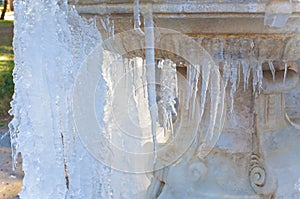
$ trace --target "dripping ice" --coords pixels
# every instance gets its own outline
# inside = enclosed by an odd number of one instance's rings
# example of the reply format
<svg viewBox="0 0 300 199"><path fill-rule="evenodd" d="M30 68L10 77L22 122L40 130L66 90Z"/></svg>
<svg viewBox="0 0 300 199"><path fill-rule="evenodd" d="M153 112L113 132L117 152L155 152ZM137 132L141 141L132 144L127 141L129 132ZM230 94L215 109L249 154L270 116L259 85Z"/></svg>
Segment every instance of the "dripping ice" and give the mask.
<svg viewBox="0 0 300 199"><path fill-rule="evenodd" d="M102 41L101 37L95 25L95 20L86 20L80 17L74 9L68 9L67 1L52 1L47 3L37 2L32 6L20 1L15 3L16 14L14 46L16 66L14 70L15 93L11 113L15 116L10 125L14 160L20 151L23 158L23 168L25 175L23 182L23 189L20 194L20 198L134 198L135 193L145 189L148 181L141 177L118 172L103 164L99 164L86 149L75 130L75 126L72 116L72 103L71 103L74 81L83 61ZM106 91L106 86L112 77L110 69L103 67L103 75L99 82L99 107L104 111L109 108L108 97ZM113 37L114 31L114 24L107 19L105 23L109 25L108 31ZM105 119L102 111L98 112L103 121L110 121L111 115L106 115ZM112 131L108 130L102 137L106 139L110 139ZM104 56L103 64L112 56ZM41 10L50 10L42 15ZM68 186L65 180L68 179Z"/></svg>
<svg viewBox="0 0 300 199"><path fill-rule="evenodd" d="M15 8L18 14L16 22L15 37L16 67L14 71L15 91L12 113L14 118L10 125L14 160L20 151L24 159L23 168L25 172L24 188L20 196L26 198L39 198L43 197L56 198L72 197L77 198L134 198L137 193L144 191L149 183L147 176L139 176L124 174L114 170L107 165L99 164L85 148L74 130L75 126L72 117L71 103L73 83L82 61L95 49L97 44L101 45L102 38L97 29L94 20L83 20L74 9L68 10L66 0L59 8L57 0L47 4L39 2L34 5L25 6L22 2L16 2ZM178 103L184 103L186 109L189 113L190 119L198 118L197 124L199 127L205 116L205 111L209 109L209 120L206 135L203 142L212 146L221 128L216 126L222 122L226 88L230 86L231 113L234 111L234 95L239 86L242 72L244 83L244 89L248 89L251 73L253 77L252 85L254 93L262 88L262 59L245 58L239 59L226 56L216 57L196 64L186 63L187 73L185 102L178 102L178 91L176 63L169 59L156 59L154 50L155 38L154 24L151 9L144 13L144 31L141 27L139 0L135 0L134 9L134 29L145 37L145 57L126 58L104 49L100 52L103 58L99 64L102 74L97 90L100 110L97 114L102 120L103 138L111 141L123 149L129 150L132 146L136 146L135 150L140 150L143 144L122 136L119 127L112 123L111 104L114 86L118 83L114 81L126 74L122 83L125 92L131 92L134 97L130 102L132 106L131 113L136 117L130 118L141 126L144 121L151 123L153 149L156 159L161 124L165 138L170 131L171 137L176 136L176 130L173 125L174 121L179 116ZM102 26L110 38L115 36L114 21L108 16L101 18ZM226 55L230 54L230 48L222 46L218 51ZM129 160L117 154L112 155L130 166ZM275 70L272 61L268 61L269 65L274 80ZM50 13L40 16L39 10L51 9ZM286 77L287 63L285 63L284 82ZM111 64L114 59L118 59L118 64ZM220 67L223 71L222 77L218 73ZM126 125L128 121L124 119L121 123ZM69 180L69 187L65 181L67 176ZM156 78L156 73L160 73L160 79ZM49 33L47 27L54 27ZM138 90L140 84L143 85L142 90ZM156 84L163 85L158 88ZM211 54L210 49L205 49ZM42 114L41 107L45 110ZM160 112L157 107L162 107Z"/></svg>
<svg viewBox="0 0 300 199"><path fill-rule="evenodd" d="M158 103L158 107L161 107L162 112L161 114L164 131L164 135L167 136L167 133L170 129L171 135L172 136L174 136L173 127L173 121L177 116L177 112L178 100L177 95L178 93L177 88L177 84L176 65L171 60L165 59L167 60L161 60L158 62L158 66L157 68L161 71L160 80L160 86L161 98Z"/></svg>
<svg viewBox="0 0 300 199"><path fill-rule="evenodd" d="M140 25L141 27L140 11L139 0L134 0L134 30L136 30L139 34L144 35L144 32L141 30Z"/></svg>

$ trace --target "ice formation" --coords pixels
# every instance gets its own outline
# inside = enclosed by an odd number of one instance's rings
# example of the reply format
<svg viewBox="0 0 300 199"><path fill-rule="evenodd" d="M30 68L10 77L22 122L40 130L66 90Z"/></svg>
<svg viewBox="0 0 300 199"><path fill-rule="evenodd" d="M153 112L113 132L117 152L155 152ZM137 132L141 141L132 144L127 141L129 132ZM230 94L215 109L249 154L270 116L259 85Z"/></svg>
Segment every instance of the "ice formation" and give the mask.
<svg viewBox="0 0 300 199"><path fill-rule="evenodd" d="M166 59L167 60L160 60L157 67L161 70L160 81L159 83L160 85L161 98L158 103L159 108L161 108L162 112L162 120L164 131L164 136L167 136L167 133L169 130L172 137L174 136L173 125L173 120L177 117L178 113L177 106L178 101L175 100L179 100L177 98L178 94L177 87L177 83L176 64L174 63L170 60Z"/></svg>
<svg viewBox="0 0 300 199"><path fill-rule="evenodd" d="M144 15L144 33L140 27L139 1L135 0L134 15L134 28L145 37L145 57L126 58L121 55L102 48L102 38L95 25L95 20L85 20L78 15L74 8L69 8L66 0L40 1L15 1L15 14L16 12L14 45L16 66L14 70L15 93L11 113L15 116L10 125L14 160L20 151L23 158L23 169L25 174L20 198L139 198L149 184L149 180L145 174L129 174L118 171L142 171L135 157L125 156L118 151L125 151L129 154L144 150L144 143L152 142L154 153L154 164L157 155L159 135L162 131L165 137L169 131L174 138L173 120L178 116L178 90L176 64L168 59L155 59L154 23L151 8ZM225 90L230 85L231 111L234 106L233 101L241 76L242 71L246 90L251 70L253 77L253 88L255 92L262 87L262 62L258 60L228 58L231 50L224 47L218 55L218 59L208 57L199 63L187 63L187 83L185 107L191 120L198 114L197 128L203 127L202 134L197 136L198 152L202 158L209 152L201 150L206 147L212 148L216 142L221 131L225 110ZM78 101L73 102L74 83L78 77L78 73L93 75L90 69L99 75L98 86L94 88L96 92L96 113L99 123L100 134L99 151L87 150L85 139L99 141L96 137L91 137L93 129L82 129L87 136L79 138L73 118L74 105ZM101 22L109 37L114 37L114 22L106 15ZM82 110L82 121L89 116L84 106L74 110ZM83 89L91 84L80 80L77 85ZM97 67L83 70L79 67L88 63ZM80 95L84 98L88 93L83 91L75 97L81 103ZM89 58L97 50L94 62ZM223 77L219 71L219 66L223 66ZM271 70L274 76L274 66L269 62ZM97 161L98 152L100 159L104 157L104 162ZM160 96L157 96L158 90L157 84L160 84ZM208 121L206 126L201 126L204 120ZM155 78L159 70L160 79ZM151 121L151 132L147 125ZM141 140L135 138L144 136L146 138ZM124 131L133 133L125 136ZM195 112L196 106L199 106L199 112Z"/></svg>
<svg viewBox="0 0 300 199"><path fill-rule="evenodd" d="M154 23L153 19L151 6L150 5L147 12L145 15L145 35L146 67L146 78L147 82L148 100L148 104L151 118L151 122L154 148L154 165L157 154L157 144L156 129L157 113L156 92L155 70L155 58L154 37Z"/></svg>
<svg viewBox="0 0 300 199"><path fill-rule="evenodd" d="M114 20L111 20L109 15L105 15L102 19L101 17L101 22L102 26L107 33L107 37L113 37L115 33L114 28Z"/></svg>
<svg viewBox="0 0 300 199"><path fill-rule="evenodd" d="M141 27L140 11L139 0L134 0L134 28L139 34L143 35L145 33L141 30L140 25Z"/></svg>
<svg viewBox="0 0 300 199"><path fill-rule="evenodd" d="M145 188L141 181L134 182L139 176L128 176L128 174L118 172L106 165L99 163L86 149L75 130L72 109L72 103L74 84L76 77L82 63L95 48L101 44L101 37L95 25L95 20L83 20L73 8L69 9L66 1L16 1L15 6L15 32L14 45L16 66L14 70L15 93L11 113L15 116L10 125L14 160L20 151L23 158L23 169L25 173L22 192L20 194L20 198L134 198L135 194ZM99 111L108 106L105 101L107 97L106 90L107 79L102 76L99 81ZM98 65L101 73L102 53L100 50L97 57L99 61ZM109 139L109 132L102 137Z"/></svg>

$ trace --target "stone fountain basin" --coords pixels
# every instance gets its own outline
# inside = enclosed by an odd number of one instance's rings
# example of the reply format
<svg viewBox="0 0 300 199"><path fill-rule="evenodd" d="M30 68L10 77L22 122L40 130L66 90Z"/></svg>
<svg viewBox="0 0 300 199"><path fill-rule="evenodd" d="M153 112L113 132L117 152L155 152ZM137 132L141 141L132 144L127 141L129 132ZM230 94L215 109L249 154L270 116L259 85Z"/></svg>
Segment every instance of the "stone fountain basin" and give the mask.
<svg viewBox="0 0 300 199"><path fill-rule="evenodd" d="M288 1L282 1L256 0L250 0L246 2L241 0L179 0L175 1L167 0L140 0L141 20L141 27L143 30L143 13L149 9L149 4L153 11L153 15L155 26L173 30L179 33L192 37L197 41L210 53L218 53L224 49L209 49L209 45L216 42L216 38L225 41L225 47L234 44L240 44L251 39L257 49L254 55L259 59L282 60L294 61L300 59L300 2L294 0L291 5ZM104 17L108 18L114 25L114 30L115 34L133 29L134 25L134 17L133 19L134 5L132 0L116 0L112 1L108 0L70 0L69 4L74 5L81 15L87 17L96 17L97 21L97 25L104 38L110 36L104 31L103 22ZM288 20L279 27L271 27L265 23L267 14L272 15L277 20L287 16ZM176 33L171 35L176 41ZM163 38L164 33L160 34ZM218 40L216 46L218 46Z"/></svg>
<svg viewBox="0 0 300 199"><path fill-rule="evenodd" d="M275 10L269 11L270 5L277 5L273 1L265 0L250 0L246 1L238 0L179 0L175 1L165 0L140 0L141 13L148 9L147 2L152 2L152 6L155 23L158 27L170 28L185 34L246 34L286 34L299 33L300 17L300 2L294 0L291 5L288 1L281 1L289 6L288 10L284 9L282 4L279 4ZM68 4L75 5L80 14L85 15L110 15L115 22L116 32L128 30L133 27L133 16L134 6L132 0L103 0L99 1L93 0L70 0ZM286 13L290 15L286 24L280 28L271 28L264 25L264 20L266 12L271 12L278 15Z"/></svg>

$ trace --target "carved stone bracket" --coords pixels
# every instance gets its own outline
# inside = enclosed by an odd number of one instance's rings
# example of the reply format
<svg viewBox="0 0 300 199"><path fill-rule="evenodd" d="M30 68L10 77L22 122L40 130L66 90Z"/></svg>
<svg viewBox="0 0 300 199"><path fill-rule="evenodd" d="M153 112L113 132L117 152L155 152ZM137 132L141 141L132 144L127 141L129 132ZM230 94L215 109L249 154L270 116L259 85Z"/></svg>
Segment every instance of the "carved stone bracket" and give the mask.
<svg viewBox="0 0 300 199"><path fill-rule="evenodd" d="M254 191L258 194L264 194L265 190L264 188L266 184L267 173L266 172L265 167L263 163L260 142L258 128L258 115L256 111L255 112L255 107L253 107L253 129L254 131L252 135L252 154L250 159L250 163L249 176L250 184ZM259 97L261 96L255 96L254 105L255 106L259 103Z"/></svg>
<svg viewBox="0 0 300 199"><path fill-rule="evenodd" d="M252 145L252 154L250 158L249 167L249 178L250 184L255 193L259 195L263 198L273 198L275 193L276 187L276 179L274 179L268 171L264 161L264 156L261 148L260 137L259 133L263 133L260 129L259 121L260 119L259 115L256 111L252 111L254 112L253 124ZM263 94L259 96L255 96L255 104L256 108L260 108L260 107L262 100L260 99L265 97Z"/></svg>

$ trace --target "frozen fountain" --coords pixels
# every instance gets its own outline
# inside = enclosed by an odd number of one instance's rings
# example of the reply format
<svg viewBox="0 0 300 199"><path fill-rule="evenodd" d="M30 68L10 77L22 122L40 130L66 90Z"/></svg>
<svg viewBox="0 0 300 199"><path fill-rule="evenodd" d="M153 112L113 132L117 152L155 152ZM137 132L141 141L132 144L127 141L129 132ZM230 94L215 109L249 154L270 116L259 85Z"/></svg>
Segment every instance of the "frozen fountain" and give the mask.
<svg viewBox="0 0 300 199"><path fill-rule="evenodd" d="M11 113L15 116L10 126L14 159L21 151L25 175L20 198L144 198L148 199L219 198L300 198L300 161L297 155L300 150L300 118L298 61L300 57L300 2L294 1L250 0L246 2L238 0L133 0L61 0L49 1L39 0L31 1L15 1L15 32L14 45L16 66L14 70L15 93Z"/></svg>

